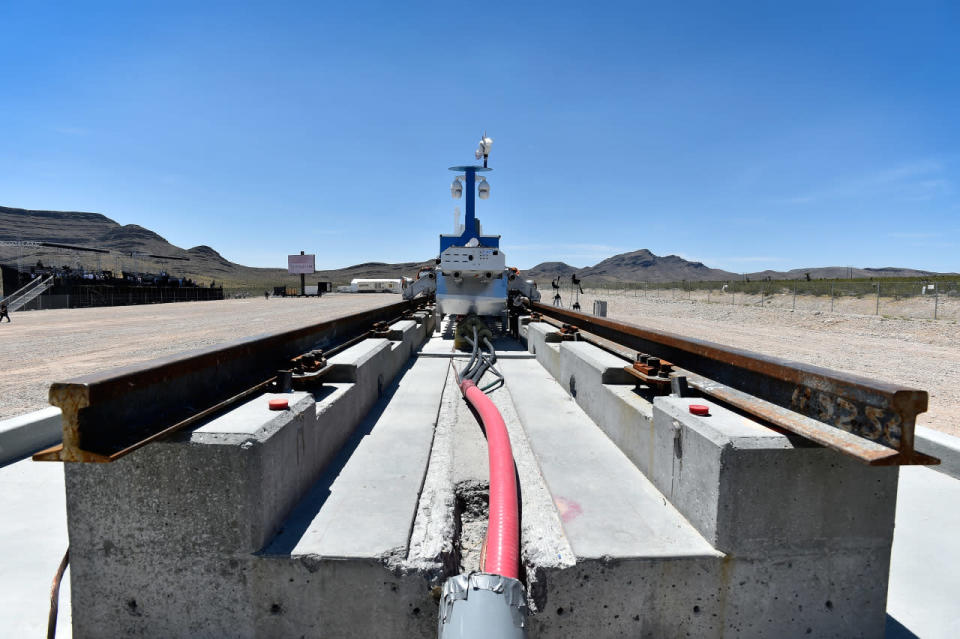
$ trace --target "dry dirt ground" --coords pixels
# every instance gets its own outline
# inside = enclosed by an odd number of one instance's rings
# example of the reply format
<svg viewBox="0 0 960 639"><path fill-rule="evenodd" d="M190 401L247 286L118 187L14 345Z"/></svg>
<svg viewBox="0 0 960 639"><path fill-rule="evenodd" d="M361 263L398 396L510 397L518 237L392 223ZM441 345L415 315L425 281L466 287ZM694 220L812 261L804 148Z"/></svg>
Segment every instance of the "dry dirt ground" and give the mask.
<svg viewBox="0 0 960 639"><path fill-rule="evenodd" d="M279 298L266 300L262 298L133 306L15 312L11 314L12 322L0 324L0 419L47 407L47 391L52 382L66 380L76 376L253 335L301 326L399 301L396 295L331 295L319 298Z"/></svg>
<svg viewBox="0 0 960 639"><path fill-rule="evenodd" d="M306 324L396 301L397 297L374 295L331 295L318 299L254 299L141 306L13 313L13 323L0 325L0 419L47 406L47 390L51 382L245 336ZM960 325L950 321L912 320L811 311L710 304L700 302L607 295L608 316L644 326L671 331L772 355L920 388L930 392L930 410L920 416L918 423L960 436ZM581 297L583 309L592 309L593 295Z"/></svg>
<svg viewBox="0 0 960 639"><path fill-rule="evenodd" d="M881 316L832 313L825 311L748 306L638 297L610 294L595 296L589 292L580 299L581 307L589 313L596 298L608 302L608 317L788 359L926 390L929 394L929 410L918 417L918 424L960 436L960 324L952 320L898 319Z"/></svg>

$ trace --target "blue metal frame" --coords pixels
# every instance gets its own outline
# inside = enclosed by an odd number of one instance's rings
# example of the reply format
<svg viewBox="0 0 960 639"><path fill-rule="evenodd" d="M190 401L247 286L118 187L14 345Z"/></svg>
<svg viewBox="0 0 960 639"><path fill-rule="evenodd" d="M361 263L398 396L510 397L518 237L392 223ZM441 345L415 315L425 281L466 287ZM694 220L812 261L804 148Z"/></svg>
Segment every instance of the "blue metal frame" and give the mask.
<svg viewBox="0 0 960 639"><path fill-rule="evenodd" d="M448 170L465 173L465 183L464 188L466 199L466 211L463 234L457 235L440 235L440 253L452 246L464 246L470 240L476 238L483 247L499 248L500 235L490 236L484 236L480 235L475 213L476 172L486 172L493 170L480 166L454 166Z"/></svg>

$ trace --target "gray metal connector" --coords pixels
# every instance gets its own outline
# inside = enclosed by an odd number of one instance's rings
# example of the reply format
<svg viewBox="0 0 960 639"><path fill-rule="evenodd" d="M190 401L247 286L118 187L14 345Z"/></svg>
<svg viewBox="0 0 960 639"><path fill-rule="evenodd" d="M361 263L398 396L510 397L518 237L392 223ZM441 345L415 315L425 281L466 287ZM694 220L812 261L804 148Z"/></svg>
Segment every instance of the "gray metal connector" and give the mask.
<svg viewBox="0 0 960 639"><path fill-rule="evenodd" d="M438 633L439 639L527 639L526 625L527 605L523 586L518 580L493 574L482 573L461 574L448 579L444 585L440 603Z"/></svg>

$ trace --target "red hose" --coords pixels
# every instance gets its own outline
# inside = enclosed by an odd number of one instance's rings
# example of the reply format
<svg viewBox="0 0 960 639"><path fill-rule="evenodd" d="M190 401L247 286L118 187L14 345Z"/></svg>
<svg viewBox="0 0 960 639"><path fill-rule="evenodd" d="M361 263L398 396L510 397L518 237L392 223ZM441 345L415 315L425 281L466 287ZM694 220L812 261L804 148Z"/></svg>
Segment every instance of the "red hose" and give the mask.
<svg viewBox="0 0 960 639"><path fill-rule="evenodd" d="M478 413L485 429L488 446L489 470L489 512L483 571L515 579L519 579L519 512L515 468L509 437L502 417L490 398L479 389L472 380L464 380L460 387L463 394Z"/></svg>

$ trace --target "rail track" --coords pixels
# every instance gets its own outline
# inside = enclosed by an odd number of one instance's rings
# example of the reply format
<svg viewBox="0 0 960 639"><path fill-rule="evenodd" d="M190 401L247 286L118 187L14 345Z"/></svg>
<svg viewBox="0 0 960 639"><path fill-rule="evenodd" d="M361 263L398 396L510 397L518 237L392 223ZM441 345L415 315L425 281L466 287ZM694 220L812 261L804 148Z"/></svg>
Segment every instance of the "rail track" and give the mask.
<svg viewBox="0 0 960 639"><path fill-rule="evenodd" d="M937 464L939 460L914 450L915 417L927 409L928 392L694 339L534 302L533 314L556 322L559 339L586 339L625 358L625 368L654 393L699 393L763 421L771 427L792 433L873 465ZM388 321L409 317L428 302L422 299L398 303L296 329L268 334L52 384L49 401L63 410L64 443L33 455L37 461L111 462L156 439L161 438L222 411L259 390L289 386L292 368L307 366L299 377L323 381L324 358L364 338L382 334Z"/></svg>

